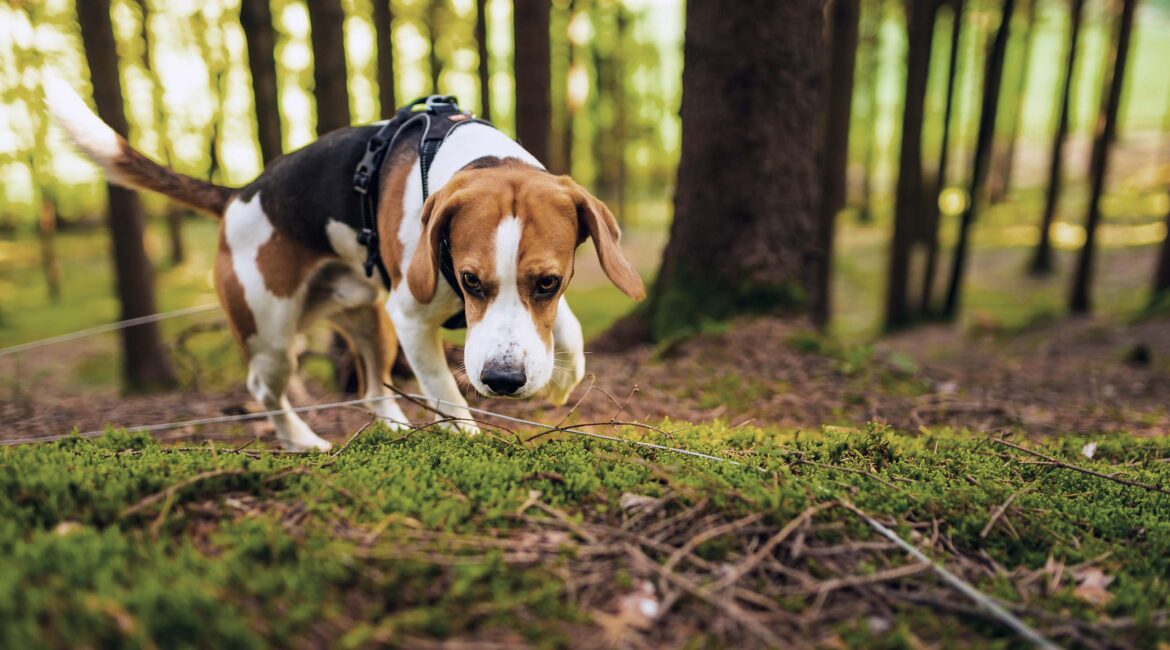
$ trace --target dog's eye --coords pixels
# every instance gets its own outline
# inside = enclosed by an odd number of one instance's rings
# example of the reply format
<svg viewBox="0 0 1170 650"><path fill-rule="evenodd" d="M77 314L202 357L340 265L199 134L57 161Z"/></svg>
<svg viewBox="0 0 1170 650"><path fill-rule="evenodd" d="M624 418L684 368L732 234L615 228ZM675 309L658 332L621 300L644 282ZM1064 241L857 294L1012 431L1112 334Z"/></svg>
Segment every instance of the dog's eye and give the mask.
<svg viewBox="0 0 1170 650"><path fill-rule="evenodd" d="M462 272L462 281L465 291L466 291L476 296L482 296L482 285L480 279L475 274L468 272Z"/></svg>
<svg viewBox="0 0 1170 650"><path fill-rule="evenodd" d="M556 293L560 286L561 282L561 278L554 275L547 275L539 278L536 283L535 292L538 297L550 297Z"/></svg>

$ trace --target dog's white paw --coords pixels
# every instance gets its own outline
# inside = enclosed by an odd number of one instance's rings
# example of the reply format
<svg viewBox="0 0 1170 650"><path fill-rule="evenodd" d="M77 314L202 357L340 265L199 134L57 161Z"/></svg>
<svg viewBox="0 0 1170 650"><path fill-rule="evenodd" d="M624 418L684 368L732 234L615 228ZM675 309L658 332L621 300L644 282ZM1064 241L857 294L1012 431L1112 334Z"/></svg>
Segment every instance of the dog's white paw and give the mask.
<svg viewBox="0 0 1170 650"><path fill-rule="evenodd" d="M280 439L281 446L286 450L296 452L306 452L317 451L326 452L331 450L333 445L328 441L310 432L306 435L299 435L292 439Z"/></svg>
<svg viewBox="0 0 1170 650"><path fill-rule="evenodd" d="M436 428L448 433L462 434L471 437L480 435L481 431L478 425L468 419L450 420L452 419L442 419L435 422Z"/></svg>

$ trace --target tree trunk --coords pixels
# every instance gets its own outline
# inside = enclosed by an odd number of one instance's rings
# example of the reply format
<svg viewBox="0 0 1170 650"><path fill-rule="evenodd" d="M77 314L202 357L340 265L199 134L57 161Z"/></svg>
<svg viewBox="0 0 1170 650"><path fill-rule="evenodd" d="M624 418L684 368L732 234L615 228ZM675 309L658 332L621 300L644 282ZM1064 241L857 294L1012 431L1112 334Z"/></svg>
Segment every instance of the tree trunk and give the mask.
<svg viewBox="0 0 1170 650"><path fill-rule="evenodd" d="M170 165L172 157L169 144L170 140L169 135L166 109L163 101L164 89L162 79L152 64L153 40L149 24L151 15L148 0L137 0L141 15L141 36L143 43L143 68L152 81L152 119L159 138L159 153L162 164ZM167 207L166 220L170 253L170 263L175 266L182 264L186 258L183 241L181 216L176 212L176 206L171 205Z"/></svg>
<svg viewBox="0 0 1170 650"><path fill-rule="evenodd" d="M432 94L441 94L441 81L442 63L438 52L439 30L440 16L443 0L431 0L428 5L427 12L428 31L430 35L429 52L429 66L431 77Z"/></svg>
<svg viewBox="0 0 1170 650"><path fill-rule="evenodd" d="M865 118L864 140L865 144L862 167L863 173L858 219L861 223L871 223L873 219L873 184L875 173L875 158L878 148L878 136L876 126L879 109L878 76L880 71L881 25L884 15L883 9L885 0L873 0L874 14L872 19L860 21L864 27L863 47L868 53L867 61L863 77L865 85L863 95L865 108L863 114Z"/></svg>
<svg viewBox="0 0 1170 650"><path fill-rule="evenodd" d="M686 12L682 106L682 147L675 198L675 215L657 282L646 310L649 337L659 341L697 330L705 322L722 320L740 313L800 313L815 299L812 262L819 249L817 217L817 133L807 125L815 124L821 108L824 69L821 42L823 15L820 0L745 0L732 4L708 0L688 0Z"/></svg>
<svg viewBox="0 0 1170 650"><path fill-rule="evenodd" d="M373 19L375 26L376 50L376 72L379 91L380 115L387 119L392 118L398 106L394 66L393 16L390 0L373 0Z"/></svg>
<svg viewBox="0 0 1170 650"><path fill-rule="evenodd" d="M1078 259L1070 300L1070 310L1075 314L1088 313L1091 309L1090 287L1093 273L1096 234L1101 218L1100 207L1108 166L1108 158L1117 130L1118 113L1126 72L1137 0L1123 0L1116 38L1111 47L1109 59L1111 65L1107 68L1102 108L1097 124L1090 162L1090 191L1089 206L1085 224L1086 238Z"/></svg>
<svg viewBox="0 0 1170 650"><path fill-rule="evenodd" d="M113 245L113 255L122 320L155 314L154 272L144 247L144 215L137 196L133 191L108 184L109 227ZM125 135L128 126L124 113L116 46L111 21L109 0L88 0L76 4L85 52L92 79L97 110L102 119L116 131ZM162 344L157 323L148 323L121 330L123 354L123 377L128 391L142 391L175 386L176 382Z"/></svg>
<svg viewBox="0 0 1170 650"><path fill-rule="evenodd" d="M909 301L910 270L916 242L921 241L930 210L926 204L926 190L923 179L922 136L934 28L936 5L931 0L910 0L906 5L908 39L906 85L898 178L896 188L894 229L890 247L886 307L885 328L890 330L908 326L915 318Z"/></svg>
<svg viewBox="0 0 1170 650"><path fill-rule="evenodd" d="M310 34L313 56L314 95L317 107L317 123L316 128L318 136L349 125L350 119L343 23L344 15L340 0L306 0L311 26Z"/></svg>
<svg viewBox="0 0 1170 650"><path fill-rule="evenodd" d="M942 118L942 134L935 183L926 206L929 221L926 225L925 243L926 249L926 258L922 279L919 309L922 317L929 318L933 312L933 294L939 254L939 232L941 220L939 198L946 187L952 130L951 122L953 113L964 10L964 0L950 0L952 11L952 24L944 114Z"/></svg>
<svg viewBox="0 0 1170 650"><path fill-rule="evenodd" d="M1013 108L1007 114L1008 119L1006 128L1007 134L1004 140L1004 146L998 165L993 166L989 187L989 201L994 204L1002 201L1010 191L1015 159L1015 155L1020 123L1022 119L1027 89L1027 82L1035 34L1035 24L1037 8L1040 0L1028 0L1028 6L1023 22L1024 31L1023 38L1024 42L1017 66L1016 83L1010 99Z"/></svg>
<svg viewBox="0 0 1170 650"><path fill-rule="evenodd" d="M56 251L55 238L57 227L57 217L55 205L48 197L42 196L38 224L38 236L40 245L42 268L45 278L49 296L51 302L58 303L61 296L61 286L60 267Z"/></svg>
<svg viewBox="0 0 1170 650"><path fill-rule="evenodd" d="M1158 263L1154 278L1151 303L1157 302L1170 295L1170 211L1168 211L1165 221L1166 229L1166 235L1163 239Z"/></svg>
<svg viewBox="0 0 1170 650"><path fill-rule="evenodd" d="M475 35L477 43L478 63L478 72L480 88L480 117L487 121L491 121L490 53L488 41L486 0L476 0L476 14Z"/></svg>
<svg viewBox="0 0 1170 650"><path fill-rule="evenodd" d="M860 0L831 0L826 12L829 50L826 114L821 129L823 158L822 163L819 219L819 255L815 258L818 266L813 273L815 285L810 293L810 312L814 322L823 328L828 324L831 306L831 264L836 216L846 203L849 138L859 24Z"/></svg>
<svg viewBox="0 0 1170 650"><path fill-rule="evenodd" d="M577 8L575 0L568 0L564 29L561 33L565 50L565 66L562 85L558 90L564 106L560 135L558 172L565 174L572 174L572 154L575 111L569 92L569 84L576 55L574 44L568 36L568 32Z"/></svg>
<svg viewBox="0 0 1170 650"><path fill-rule="evenodd" d="M546 0L514 0L514 35L515 39L514 68L516 91L516 107L515 111L517 140L543 164L550 165L551 113L550 27L550 2Z"/></svg>
<svg viewBox="0 0 1170 650"><path fill-rule="evenodd" d="M1076 61L1077 46L1082 23L1085 0L1071 0L1069 37L1061 98L1056 119L1055 135L1053 140L1044 210L1040 226L1040 237L1030 265L1030 272L1034 275L1043 275L1051 273L1054 269L1050 233L1059 202L1062 184L1063 150L1071 121L1071 100Z"/></svg>
<svg viewBox="0 0 1170 650"><path fill-rule="evenodd" d="M253 88L259 144L264 164L270 162L282 153L283 141L279 102L275 53L276 42L269 0L242 0L240 11L241 24L246 37L247 53Z"/></svg>
<svg viewBox="0 0 1170 650"><path fill-rule="evenodd" d="M1015 0L1003 0L1000 24L996 32L986 66L981 102L980 117L976 140L968 205L961 220L958 239L953 255L951 271L942 316L949 320L956 316L961 296L961 285L965 267L971 225L975 222L988 172L988 167L994 136L1007 45L1010 35L1011 20L1015 6Z"/></svg>

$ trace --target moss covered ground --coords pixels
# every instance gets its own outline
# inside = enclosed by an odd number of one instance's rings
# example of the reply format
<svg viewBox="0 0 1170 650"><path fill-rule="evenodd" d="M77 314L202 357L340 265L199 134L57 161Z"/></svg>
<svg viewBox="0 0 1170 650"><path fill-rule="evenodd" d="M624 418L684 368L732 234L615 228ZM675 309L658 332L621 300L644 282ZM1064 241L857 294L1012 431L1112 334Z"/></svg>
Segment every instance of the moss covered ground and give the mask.
<svg viewBox="0 0 1170 650"><path fill-rule="evenodd" d="M148 437L112 431L100 439L0 448L0 647L421 647L462 641L506 646L583 647L815 645L829 647L1024 646L1021 640L876 535L843 502L856 505L1004 604L1062 646L1157 647L1170 637L1170 441L1120 435L1024 441L938 430L903 433L880 427L802 431L663 423L669 434L627 428L618 435L718 454L740 462L734 465L562 434L521 442L504 433L472 439L425 429L405 436L371 426L335 454L287 455L258 447L164 447ZM1098 444L1091 460L1081 450L1089 441ZM1011 445L1041 451L1047 460Z"/></svg>

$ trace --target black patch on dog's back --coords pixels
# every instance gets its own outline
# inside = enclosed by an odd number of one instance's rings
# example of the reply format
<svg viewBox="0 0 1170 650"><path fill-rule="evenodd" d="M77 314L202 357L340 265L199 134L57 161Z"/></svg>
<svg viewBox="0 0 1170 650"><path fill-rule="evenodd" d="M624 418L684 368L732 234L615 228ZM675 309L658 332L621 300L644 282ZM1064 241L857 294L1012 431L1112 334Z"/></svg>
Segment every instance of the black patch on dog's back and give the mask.
<svg viewBox="0 0 1170 650"><path fill-rule="evenodd" d="M326 232L326 225L331 218L358 230L362 227L359 195L352 189L355 168L363 156L368 142L380 130L381 124L336 129L301 149L278 158L268 165L260 176L240 191L241 200L250 200L259 192L263 210L277 231L313 250L334 253ZM420 129L410 127L410 132L402 134L382 167L382 181L393 165L399 164L406 151L417 149Z"/></svg>

